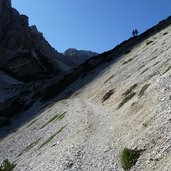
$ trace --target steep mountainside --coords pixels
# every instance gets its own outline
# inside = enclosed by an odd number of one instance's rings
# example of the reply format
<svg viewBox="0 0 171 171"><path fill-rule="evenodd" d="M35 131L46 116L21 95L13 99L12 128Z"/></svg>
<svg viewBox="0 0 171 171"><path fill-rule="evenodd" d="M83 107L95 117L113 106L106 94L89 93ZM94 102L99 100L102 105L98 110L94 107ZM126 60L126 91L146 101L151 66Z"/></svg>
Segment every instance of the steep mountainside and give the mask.
<svg viewBox="0 0 171 171"><path fill-rule="evenodd" d="M170 171L171 169L171 98L171 43L171 17L170 17L144 33L137 37L132 38L122 43L112 50L99 55L88 60L72 73L65 77L61 83L55 83L45 87L37 93L41 99L35 103L8 127L1 128L0 157L1 162L7 158L12 162L16 163L15 170L44 171L123 171L120 162L120 155L125 147L129 148L133 150L140 151L140 156L137 157L137 161L131 169L133 171Z"/></svg>

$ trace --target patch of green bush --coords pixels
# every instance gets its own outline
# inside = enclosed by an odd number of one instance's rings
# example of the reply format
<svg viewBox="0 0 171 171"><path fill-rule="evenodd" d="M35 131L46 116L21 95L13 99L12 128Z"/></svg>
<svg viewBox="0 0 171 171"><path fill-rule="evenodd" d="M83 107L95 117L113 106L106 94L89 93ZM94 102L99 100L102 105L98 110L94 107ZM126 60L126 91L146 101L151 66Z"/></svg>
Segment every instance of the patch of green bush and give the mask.
<svg viewBox="0 0 171 171"><path fill-rule="evenodd" d="M125 50L124 54L127 54L131 52L131 51L132 50L128 49L126 50Z"/></svg>
<svg viewBox="0 0 171 171"><path fill-rule="evenodd" d="M125 91L125 92L121 95L126 96L132 92L132 90L134 90L137 86L137 84L133 84L135 85L130 86L130 88Z"/></svg>
<svg viewBox="0 0 171 171"><path fill-rule="evenodd" d="M138 159L140 156L140 151L130 149L126 148L123 148L125 149L121 152L120 157L120 161L122 168L126 171L130 170L136 163Z"/></svg>
<svg viewBox="0 0 171 171"><path fill-rule="evenodd" d="M119 104L118 109L120 108L131 99L135 96L135 94L137 93L133 92L131 93L123 99L123 101Z"/></svg>
<svg viewBox="0 0 171 171"><path fill-rule="evenodd" d="M154 42L151 40L150 40L146 42L146 45L148 45Z"/></svg>
<svg viewBox="0 0 171 171"><path fill-rule="evenodd" d="M115 76L113 75L112 75L103 83L106 83Z"/></svg>
<svg viewBox="0 0 171 171"><path fill-rule="evenodd" d="M165 71L163 74L164 74L170 70L171 68L171 66L169 66Z"/></svg>
<svg viewBox="0 0 171 171"><path fill-rule="evenodd" d="M141 74L141 75L146 72L149 68L144 69L140 74Z"/></svg>
<svg viewBox="0 0 171 171"><path fill-rule="evenodd" d="M132 58L128 59L128 60L123 62L122 65L125 65L134 59Z"/></svg>
<svg viewBox="0 0 171 171"><path fill-rule="evenodd" d="M46 145L47 144L54 139L54 137L60 133L67 125L63 126L62 128L52 135L45 141L40 145L39 149Z"/></svg>
<svg viewBox="0 0 171 171"><path fill-rule="evenodd" d="M11 171L15 168L16 164L12 163L11 164L7 158L6 160L4 160L0 167L0 171Z"/></svg>
<svg viewBox="0 0 171 171"><path fill-rule="evenodd" d="M31 121L27 126L26 128L28 128L32 126L37 120L36 118L35 120Z"/></svg>
<svg viewBox="0 0 171 171"><path fill-rule="evenodd" d="M141 89L139 95L141 97L142 97L147 89L150 85L151 84L145 84Z"/></svg>
<svg viewBox="0 0 171 171"><path fill-rule="evenodd" d="M65 116L66 112L63 112L65 113L55 115L55 116L50 119L47 123L43 125L40 129L42 129L48 125L49 123L54 122L60 120L62 120Z"/></svg>
<svg viewBox="0 0 171 171"><path fill-rule="evenodd" d="M163 35L167 35L168 33L169 32L164 32Z"/></svg>
<svg viewBox="0 0 171 171"><path fill-rule="evenodd" d="M103 96L102 101L103 102L110 98L114 92L114 89L113 89L109 91Z"/></svg>

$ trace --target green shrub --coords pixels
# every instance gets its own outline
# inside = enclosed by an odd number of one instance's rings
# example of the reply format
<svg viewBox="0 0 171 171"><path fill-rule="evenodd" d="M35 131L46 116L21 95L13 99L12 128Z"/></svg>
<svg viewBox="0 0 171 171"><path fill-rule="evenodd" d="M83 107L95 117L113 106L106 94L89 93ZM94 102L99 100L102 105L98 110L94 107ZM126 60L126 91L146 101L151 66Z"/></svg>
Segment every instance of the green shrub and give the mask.
<svg viewBox="0 0 171 171"><path fill-rule="evenodd" d="M114 77L114 75L112 75L103 83L106 83Z"/></svg>
<svg viewBox="0 0 171 171"><path fill-rule="evenodd" d="M151 84L147 84L143 86L140 91L139 96L142 97L147 89L150 85Z"/></svg>
<svg viewBox="0 0 171 171"><path fill-rule="evenodd" d="M131 93L123 99L123 101L119 104L118 109L120 108L131 99L135 96L135 94L137 93L133 92Z"/></svg>
<svg viewBox="0 0 171 171"><path fill-rule="evenodd" d="M146 72L149 68L147 68L143 70L140 74L141 75Z"/></svg>
<svg viewBox="0 0 171 171"><path fill-rule="evenodd" d="M146 45L148 45L154 42L151 40L150 40L146 42Z"/></svg>
<svg viewBox="0 0 171 171"><path fill-rule="evenodd" d="M35 120L31 121L27 126L26 128L28 128L32 126L37 120L36 118Z"/></svg>
<svg viewBox="0 0 171 171"><path fill-rule="evenodd" d="M128 63L134 59L132 58L128 59L128 60L123 62L122 65L124 65Z"/></svg>
<svg viewBox="0 0 171 171"><path fill-rule="evenodd" d="M47 144L55 138L55 136L59 134L67 125L63 126L62 128L52 135L45 141L40 145L39 149L46 145Z"/></svg>
<svg viewBox="0 0 171 171"><path fill-rule="evenodd" d="M11 164L7 158L6 160L4 160L0 167L0 171L11 171L15 168L16 164L12 163Z"/></svg>
<svg viewBox="0 0 171 171"><path fill-rule="evenodd" d="M126 148L124 148L124 149L121 153L120 157L120 161L122 168L126 171L130 170L132 166L133 167L136 163L137 161L140 156L140 151L130 149Z"/></svg>
<svg viewBox="0 0 171 171"><path fill-rule="evenodd" d="M126 50L125 50L124 54L127 54L131 52L131 51L132 50L128 49Z"/></svg>
<svg viewBox="0 0 171 171"><path fill-rule="evenodd" d="M171 66L170 66L164 71L163 75L164 74L170 70L171 68Z"/></svg>
<svg viewBox="0 0 171 171"><path fill-rule="evenodd" d="M168 33L169 32L165 32L164 34L163 32L163 35L167 35Z"/></svg>
<svg viewBox="0 0 171 171"><path fill-rule="evenodd" d="M59 121L63 119L65 116L65 114L68 112L65 112L61 114L58 114L52 117L47 123L43 125L40 129L42 129L48 125L49 123L58 121L59 119Z"/></svg>
<svg viewBox="0 0 171 171"><path fill-rule="evenodd" d="M132 90L134 90L137 86L137 84L133 84L135 85L130 86L130 88L125 91L125 92L121 95L126 96L132 92Z"/></svg>
<svg viewBox="0 0 171 171"><path fill-rule="evenodd" d="M103 96L102 101L103 102L110 98L114 92L114 89L113 89L109 91Z"/></svg>

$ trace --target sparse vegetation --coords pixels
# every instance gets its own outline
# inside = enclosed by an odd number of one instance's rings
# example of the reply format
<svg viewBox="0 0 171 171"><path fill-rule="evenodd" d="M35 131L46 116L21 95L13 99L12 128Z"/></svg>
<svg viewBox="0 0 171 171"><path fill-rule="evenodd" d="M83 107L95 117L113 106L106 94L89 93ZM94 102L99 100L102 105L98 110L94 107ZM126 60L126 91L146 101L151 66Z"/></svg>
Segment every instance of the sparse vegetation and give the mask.
<svg viewBox="0 0 171 171"><path fill-rule="evenodd" d="M46 145L47 144L54 139L54 137L60 133L67 125L63 126L62 128L52 135L45 141L40 145L39 149Z"/></svg>
<svg viewBox="0 0 171 171"><path fill-rule="evenodd" d="M164 71L163 75L164 74L170 70L171 68L171 66L170 66Z"/></svg>
<svg viewBox="0 0 171 171"><path fill-rule="evenodd" d="M147 68L143 70L140 74L141 75L146 72L149 68Z"/></svg>
<svg viewBox="0 0 171 171"><path fill-rule="evenodd" d="M125 91L125 92L121 95L126 96L132 92L132 90L134 90L137 86L137 84L133 84L135 85L130 86L130 88Z"/></svg>
<svg viewBox="0 0 171 171"><path fill-rule="evenodd" d="M28 128L32 126L37 120L36 118L35 120L34 120L28 124L29 125L25 128Z"/></svg>
<svg viewBox="0 0 171 171"><path fill-rule="evenodd" d="M21 156L23 153L27 152L31 149L37 145L40 140L39 138L38 140L37 140L26 147L25 148L20 154L19 152L19 155L17 157Z"/></svg>
<svg viewBox="0 0 171 171"><path fill-rule="evenodd" d="M27 152L28 151L37 145L40 140L41 139L39 139L35 141L29 145L24 149L24 152Z"/></svg>
<svg viewBox="0 0 171 171"><path fill-rule="evenodd" d="M115 76L113 75L112 75L103 83L106 83Z"/></svg>
<svg viewBox="0 0 171 171"><path fill-rule="evenodd" d="M113 89L109 91L103 96L102 101L103 102L110 98L113 93L114 93L114 89Z"/></svg>
<svg viewBox="0 0 171 171"><path fill-rule="evenodd" d="M139 67L138 71L139 70L145 66L146 65L142 65L141 67Z"/></svg>
<svg viewBox="0 0 171 171"><path fill-rule="evenodd" d="M16 164L12 163L11 164L7 158L6 160L4 160L0 167L0 171L11 171L15 168Z"/></svg>
<svg viewBox="0 0 171 171"><path fill-rule="evenodd" d="M141 89L139 95L141 97L142 97L147 89L150 85L151 84L145 84Z"/></svg>
<svg viewBox="0 0 171 171"><path fill-rule="evenodd" d="M129 148L124 148L124 149L121 153L120 157L120 161L122 168L126 171L130 170L136 163L138 159L140 156L140 151L136 150L128 149Z"/></svg>
<svg viewBox="0 0 171 171"><path fill-rule="evenodd" d="M154 56L151 60L151 61L157 58L159 56Z"/></svg>
<svg viewBox="0 0 171 171"><path fill-rule="evenodd" d="M154 42L151 40L150 40L146 42L146 45L148 45Z"/></svg>
<svg viewBox="0 0 171 171"><path fill-rule="evenodd" d="M128 59L128 60L123 62L122 65L125 65L134 59L132 58Z"/></svg>
<svg viewBox="0 0 171 171"><path fill-rule="evenodd" d="M161 62L157 61L153 66L155 66Z"/></svg>
<svg viewBox="0 0 171 171"><path fill-rule="evenodd" d="M123 101L119 104L118 109L120 108L131 99L135 96L135 94L137 93L133 92L131 93L123 99Z"/></svg>
<svg viewBox="0 0 171 171"><path fill-rule="evenodd" d="M164 45L166 43L164 42L161 44Z"/></svg>
<svg viewBox="0 0 171 171"><path fill-rule="evenodd" d="M63 112L65 113L55 115L55 116L50 119L47 123L43 125L40 129L42 129L48 125L49 123L54 122L60 120L62 120L65 116L66 112Z"/></svg>
<svg viewBox="0 0 171 171"><path fill-rule="evenodd" d="M131 52L131 51L132 50L128 49L123 53L126 54L127 54Z"/></svg>
<svg viewBox="0 0 171 171"><path fill-rule="evenodd" d="M164 32L163 35L167 35L168 33L169 32Z"/></svg>
<svg viewBox="0 0 171 171"><path fill-rule="evenodd" d="M158 72L155 72L149 76L149 80L150 79L156 75L157 75Z"/></svg>

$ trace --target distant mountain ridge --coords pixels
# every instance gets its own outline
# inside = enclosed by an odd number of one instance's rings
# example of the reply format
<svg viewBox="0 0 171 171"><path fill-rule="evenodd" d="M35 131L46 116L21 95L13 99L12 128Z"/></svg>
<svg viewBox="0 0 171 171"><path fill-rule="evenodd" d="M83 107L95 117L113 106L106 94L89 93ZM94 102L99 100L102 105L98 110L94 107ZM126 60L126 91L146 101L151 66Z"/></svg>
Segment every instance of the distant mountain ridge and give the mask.
<svg viewBox="0 0 171 171"><path fill-rule="evenodd" d="M88 59L94 56L97 56L98 54L98 53L90 51L82 50L78 50L74 48L70 48L68 49L64 52L65 57L66 56L70 58L69 59L73 61L76 65L79 65L86 61Z"/></svg>

